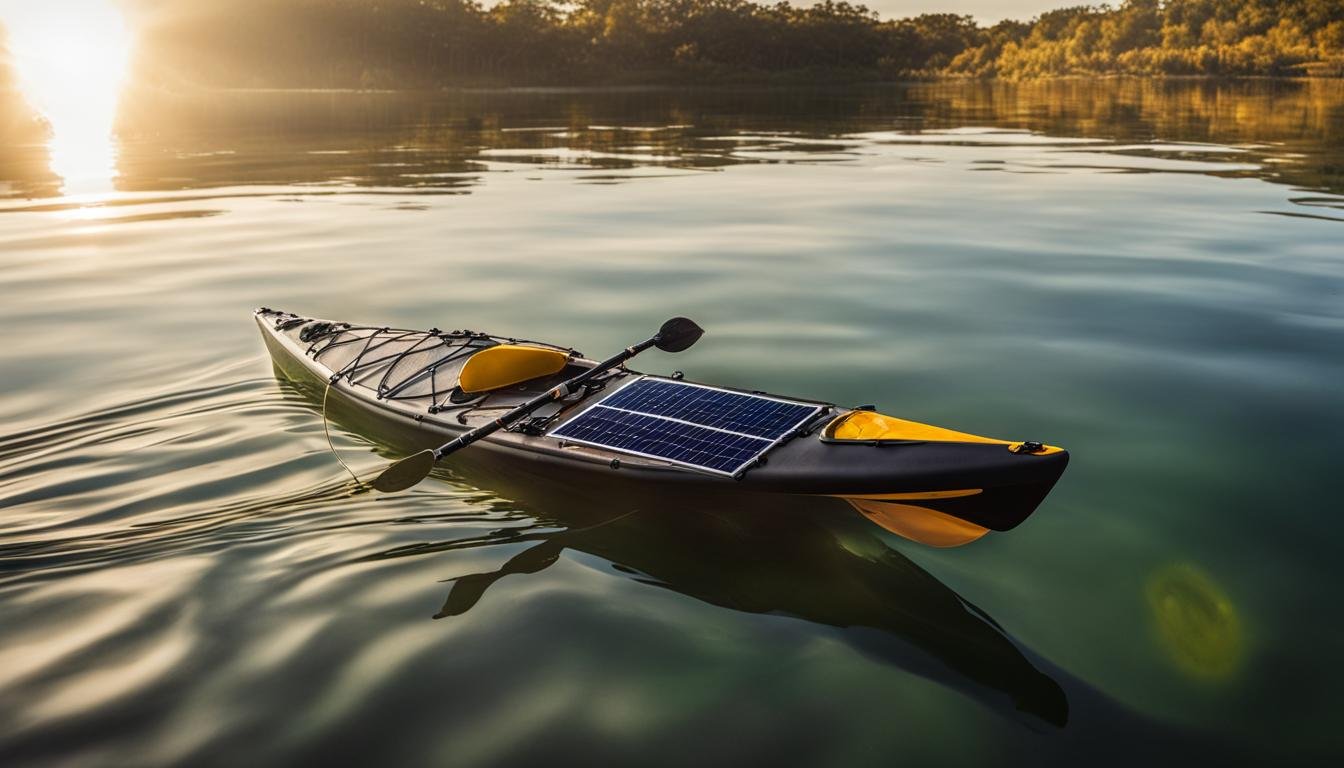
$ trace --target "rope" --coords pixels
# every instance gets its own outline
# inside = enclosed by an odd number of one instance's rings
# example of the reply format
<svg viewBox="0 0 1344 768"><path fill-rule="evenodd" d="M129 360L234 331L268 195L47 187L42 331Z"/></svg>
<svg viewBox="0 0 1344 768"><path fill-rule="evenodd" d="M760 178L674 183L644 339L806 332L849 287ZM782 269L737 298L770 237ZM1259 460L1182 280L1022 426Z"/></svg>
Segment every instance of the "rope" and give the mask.
<svg viewBox="0 0 1344 768"><path fill-rule="evenodd" d="M338 462L350 475L359 488L364 488L364 483L346 463L335 448L329 429L329 420L327 414L327 407L328 397L333 385L335 376L328 379L324 393L322 404L322 417L324 433L329 449Z"/></svg>

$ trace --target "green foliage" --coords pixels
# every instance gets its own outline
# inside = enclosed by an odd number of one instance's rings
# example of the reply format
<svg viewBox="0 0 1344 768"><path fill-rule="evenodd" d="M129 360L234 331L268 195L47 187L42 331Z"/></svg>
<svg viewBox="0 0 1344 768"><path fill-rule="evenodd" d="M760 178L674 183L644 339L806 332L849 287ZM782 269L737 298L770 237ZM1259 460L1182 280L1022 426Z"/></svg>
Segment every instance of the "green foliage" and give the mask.
<svg viewBox="0 0 1344 768"><path fill-rule="evenodd" d="M933 14L888 21L861 5L829 0L807 7L736 0L506 0L487 9L474 0L244 0L205 4L184 0L132 0L152 21L143 32L138 74L152 82L242 86L385 87L460 85L684 82L789 77L871 79L926 75L1021 78L1076 74L1187 74L1240 75L1331 74L1344 71L1344 3L1339 0L1125 0L1118 5L1074 6L1044 13L1030 22L1007 21L981 28L969 15Z"/></svg>
<svg viewBox="0 0 1344 768"><path fill-rule="evenodd" d="M1282 75L1338 69L1344 60L1344 3L1334 0L1128 0L1115 8L1082 6L1049 12L1035 19L1026 35L1015 39L991 39L981 46L962 52L949 68L950 72L978 76L993 75L1016 78L1074 74L1149 74Z"/></svg>

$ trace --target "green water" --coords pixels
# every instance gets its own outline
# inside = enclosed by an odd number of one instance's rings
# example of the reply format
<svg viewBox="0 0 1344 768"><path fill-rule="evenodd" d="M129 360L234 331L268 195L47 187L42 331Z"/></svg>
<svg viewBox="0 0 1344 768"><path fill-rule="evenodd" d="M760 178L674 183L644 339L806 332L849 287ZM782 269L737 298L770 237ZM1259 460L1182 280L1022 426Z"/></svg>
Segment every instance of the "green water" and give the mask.
<svg viewBox="0 0 1344 768"><path fill-rule="evenodd" d="M249 93L128 97L109 171L62 179L60 148L20 130L0 148L0 425L0 760L2 764L819 764L828 765L1323 761L1344 751L1338 723L1344 629L1333 593L1342 576L1336 481L1344 420L1344 84L1107 83L951 84L836 91L405 94ZM476 329L573 344L594 357L622 348L674 313L695 317L709 334L680 357L647 353L642 370L850 404L985 434L1046 440L1072 450L1072 466L1039 511L1019 528L952 551L923 548L853 518L719 500L631 501L587 484L543 483L501 468L423 484L404 496L352 494L310 399L276 380L248 312L259 305L360 322ZM382 461L359 435L336 429L336 446L360 472Z"/></svg>

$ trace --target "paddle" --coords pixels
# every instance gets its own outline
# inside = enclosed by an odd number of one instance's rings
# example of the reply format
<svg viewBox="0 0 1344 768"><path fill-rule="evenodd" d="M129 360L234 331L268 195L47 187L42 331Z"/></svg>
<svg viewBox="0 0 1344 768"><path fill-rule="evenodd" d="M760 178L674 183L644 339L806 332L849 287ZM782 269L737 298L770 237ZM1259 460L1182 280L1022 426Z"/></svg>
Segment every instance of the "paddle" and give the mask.
<svg viewBox="0 0 1344 768"><path fill-rule="evenodd" d="M681 352L694 344L704 332L695 322L683 317L676 317L665 322L656 335L625 350L579 375L509 411L493 421L459 436L436 449L422 451L400 460L383 471L372 483L375 489L385 492L395 492L415 486L428 475L439 461L448 455L500 429L505 428L545 404L562 399L596 376L615 367L652 346L671 353Z"/></svg>

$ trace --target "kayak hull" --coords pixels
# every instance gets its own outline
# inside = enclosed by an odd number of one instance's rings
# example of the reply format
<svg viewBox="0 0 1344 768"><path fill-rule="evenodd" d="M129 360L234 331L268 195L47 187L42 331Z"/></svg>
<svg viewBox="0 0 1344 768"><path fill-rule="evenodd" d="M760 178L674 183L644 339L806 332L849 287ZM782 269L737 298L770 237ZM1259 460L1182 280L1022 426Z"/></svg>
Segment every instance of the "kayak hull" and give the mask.
<svg viewBox="0 0 1344 768"><path fill-rule="evenodd" d="M1018 525L1037 508L1067 467L1068 453L1054 448L1046 454L1014 453L1004 442L922 441L828 441L820 427L851 412L831 406L812 431L784 441L764 456L764 461L735 477L711 474L656 460L588 446L573 445L547 435L500 430L463 452L480 452L523 469L529 467L571 477L575 483L614 482L666 487L686 491L786 494L841 498L870 518L902 518L913 512L928 512L971 525L960 538L976 539L986 530L1006 531ZM305 328L328 322L262 309L254 315L277 372L301 387L321 396L343 424L400 452L434 448L499 415L501 409L554 385L547 379L497 395L492 410L435 412L434 398L400 400L380 396L374 387L356 383L319 359L313 344L304 340ZM562 423L602 394L594 394L561 412L555 423ZM618 378L640 375L632 371L621 371ZM577 366L592 364L576 355Z"/></svg>

